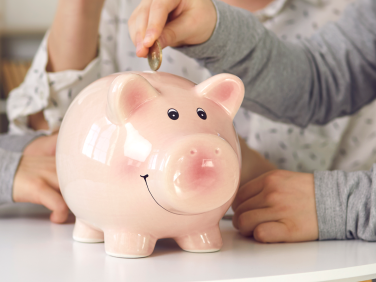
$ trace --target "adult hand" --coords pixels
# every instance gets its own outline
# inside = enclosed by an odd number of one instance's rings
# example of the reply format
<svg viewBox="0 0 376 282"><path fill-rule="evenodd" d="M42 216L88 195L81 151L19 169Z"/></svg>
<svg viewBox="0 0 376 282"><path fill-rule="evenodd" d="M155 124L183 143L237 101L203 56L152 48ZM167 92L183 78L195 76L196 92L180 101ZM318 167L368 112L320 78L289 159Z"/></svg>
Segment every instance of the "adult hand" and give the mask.
<svg viewBox="0 0 376 282"><path fill-rule="evenodd" d="M136 54L140 57L146 57L150 48L158 38L163 48L167 46L177 47L175 46L201 44L208 40L214 31L217 19L216 10L214 5L211 0L143 0L132 14L128 22L131 38L137 49Z"/></svg>
<svg viewBox="0 0 376 282"><path fill-rule="evenodd" d="M56 171L55 156L23 156L21 160L15 176L13 188L13 200L16 202L28 202L43 205L52 211L50 218L51 221L57 223L61 223L65 222L68 216L68 208L60 193Z"/></svg>
<svg viewBox="0 0 376 282"><path fill-rule="evenodd" d="M52 211L50 218L52 222L61 223L66 221L68 214L68 208L60 193L56 170L55 154L56 150L57 134L55 134L48 136L44 136L34 139L25 149L15 176L13 188L13 200L16 202L29 202L43 205Z"/></svg>
<svg viewBox="0 0 376 282"><path fill-rule="evenodd" d="M288 242L309 241L318 239L318 225L315 201L314 178L312 174L278 170L274 170L264 174L241 187L236 197L232 206L235 213L233 219L233 223L243 236L253 236L255 240L266 243L277 242Z"/></svg>
<svg viewBox="0 0 376 282"><path fill-rule="evenodd" d="M42 136L32 141L24 150L23 155L26 156L55 156L56 151L56 147L58 134L57 133L47 136Z"/></svg>

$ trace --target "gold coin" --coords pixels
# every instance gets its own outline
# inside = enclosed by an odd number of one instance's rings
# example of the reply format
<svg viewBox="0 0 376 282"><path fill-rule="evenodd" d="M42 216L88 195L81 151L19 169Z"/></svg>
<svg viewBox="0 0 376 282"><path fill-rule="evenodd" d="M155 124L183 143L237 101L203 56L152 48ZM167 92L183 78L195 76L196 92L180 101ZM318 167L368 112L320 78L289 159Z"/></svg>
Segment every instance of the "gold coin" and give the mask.
<svg viewBox="0 0 376 282"><path fill-rule="evenodd" d="M156 71L160 68L162 61L162 49L160 44L158 40L156 40L154 44L149 48L148 59L149 67L150 65L151 70Z"/></svg>

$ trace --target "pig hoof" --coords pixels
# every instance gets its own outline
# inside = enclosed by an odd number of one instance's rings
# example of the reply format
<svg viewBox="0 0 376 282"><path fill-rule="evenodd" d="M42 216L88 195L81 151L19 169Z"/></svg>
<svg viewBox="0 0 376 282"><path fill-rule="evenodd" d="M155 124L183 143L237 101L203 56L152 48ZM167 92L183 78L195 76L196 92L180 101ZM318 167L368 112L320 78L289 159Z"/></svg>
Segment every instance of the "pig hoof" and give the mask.
<svg viewBox="0 0 376 282"><path fill-rule="evenodd" d="M151 255L154 249L156 243L156 239L150 235L126 232L122 231L118 232L119 231L110 230L112 231L105 231L105 249L107 254L111 256L123 258L139 258L146 257Z"/></svg>
<svg viewBox="0 0 376 282"><path fill-rule="evenodd" d="M78 219L76 219L76 221L73 234L73 239L76 241L86 243L99 243L104 242L104 235L102 231L95 229Z"/></svg>
<svg viewBox="0 0 376 282"><path fill-rule="evenodd" d="M220 250L223 244L221 234L218 226L203 230L203 231L176 238L174 239L180 247L184 250L190 252L215 252Z"/></svg>

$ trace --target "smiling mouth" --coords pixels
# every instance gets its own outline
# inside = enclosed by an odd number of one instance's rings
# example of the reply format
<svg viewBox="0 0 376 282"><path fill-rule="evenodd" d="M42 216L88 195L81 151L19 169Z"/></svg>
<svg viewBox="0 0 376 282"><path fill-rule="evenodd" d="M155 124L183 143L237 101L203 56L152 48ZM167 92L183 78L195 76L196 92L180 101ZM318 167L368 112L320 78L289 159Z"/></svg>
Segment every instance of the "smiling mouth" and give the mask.
<svg viewBox="0 0 376 282"><path fill-rule="evenodd" d="M166 211L173 214L178 215L182 215L184 214L180 214L172 212L166 209L156 201L156 200L152 194L148 186L147 181L146 179L148 179L146 178L150 176L147 174L143 176L144 175L140 175L140 178L141 176L144 180L146 184L146 186L151 196L158 206L159 206Z"/></svg>
<svg viewBox="0 0 376 282"><path fill-rule="evenodd" d="M147 174L143 176L141 174L140 177L144 178L144 179L146 183L147 186L147 183L146 178L150 175Z"/></svg>
<svg viewBox="0 0 376 282"><path fill-rule="evenodd" d="M169 212L168 210L167 210L162 206L158 203L152 194L148 186L147 181L146 179L148 179L146 178L150 176L147 174L143 176L144 175L140 175L140 177L144 178L144 180L146 184L148 190L150 194L153 199L160 207Z"/></svg>

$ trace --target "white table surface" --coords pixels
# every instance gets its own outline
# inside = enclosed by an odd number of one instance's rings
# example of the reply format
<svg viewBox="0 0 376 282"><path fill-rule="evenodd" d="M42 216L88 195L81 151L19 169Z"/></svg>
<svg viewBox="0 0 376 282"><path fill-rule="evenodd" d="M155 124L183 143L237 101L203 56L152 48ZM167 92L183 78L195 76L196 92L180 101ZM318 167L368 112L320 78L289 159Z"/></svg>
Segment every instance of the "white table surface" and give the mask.
<svg viewBox="0 0 376 282"><path fill-rule="evenodd" d="M170 239L159 240L152 256L140 259L123 259L111 257L105 254L103 244L85 244L72 241L73 223L58 225L49 222L48 211L41 207L28 204L0 206L0 281L12 282L14 281L63 282L88 281L92 282L101 281L164 281L235 281L239 282L252 281L287 281L291 282L330 281L357 281L376 278L376 243L357 241L330 241L287 244L259 244L250 239L240 236L232 226L231 222L222 220L220 224L224 243L223 249L216 253L199 254L184 252Z"/></svg>

